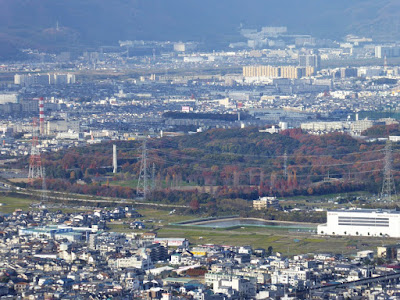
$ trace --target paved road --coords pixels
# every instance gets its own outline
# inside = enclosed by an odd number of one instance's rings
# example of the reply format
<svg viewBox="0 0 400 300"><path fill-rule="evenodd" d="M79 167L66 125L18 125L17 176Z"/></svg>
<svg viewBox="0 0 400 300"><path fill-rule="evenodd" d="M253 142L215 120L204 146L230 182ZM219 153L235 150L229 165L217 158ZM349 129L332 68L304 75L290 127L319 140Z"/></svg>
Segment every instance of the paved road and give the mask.
<svg viewBox="0 0 400 300"><path fill-rule="evenodd" d="M142 198L130 199L119 198L107 197L96 197L96 199L81 198L86 196L84 195L73 193L66 193L55 191L48 191L46 196L48 199L62 201L77 201L95 203L108 203L131 204L135 204L151 206L156 207L179 208L187 208L187 206L181 205L177 205L154 203L146 201ZM42 190L21 188L17 187L12 184L2 181L0 181L0 185L13 187L15 193L27 196L32 196L41 197L42 193ZM90 195L86 197L94 197Z"/></svg>

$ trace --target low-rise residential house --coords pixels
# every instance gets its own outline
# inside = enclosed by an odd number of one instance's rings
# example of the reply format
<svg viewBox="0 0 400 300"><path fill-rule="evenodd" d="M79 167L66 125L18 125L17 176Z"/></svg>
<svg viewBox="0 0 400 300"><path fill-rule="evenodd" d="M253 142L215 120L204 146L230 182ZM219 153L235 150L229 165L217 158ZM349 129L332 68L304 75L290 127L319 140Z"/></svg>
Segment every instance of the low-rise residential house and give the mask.
<svg viewBox="0 0 400 300"><path fill-rule="evenodd" d="M228 295L234 295L234 291L241 296L239 297L250 299L255 296L256 292L256 287L254 283L248 280L241 278L233 278L229 279L221 279L213 281L213 289L214 293L222 293Z"/></svg>

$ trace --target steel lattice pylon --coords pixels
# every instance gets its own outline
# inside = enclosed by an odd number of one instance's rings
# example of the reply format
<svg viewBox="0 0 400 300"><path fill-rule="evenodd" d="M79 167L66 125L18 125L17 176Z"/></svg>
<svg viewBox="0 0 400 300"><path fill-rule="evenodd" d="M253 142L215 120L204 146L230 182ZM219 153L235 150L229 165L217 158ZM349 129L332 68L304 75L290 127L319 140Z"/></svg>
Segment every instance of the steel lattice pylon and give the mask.
<svg viewBox="0 0 400 300"><path fill-rule="evenodd" d="M381 198L386 200L389 201L393 201L393 195L396 200L397 198L396 189L394 181L392 166L393 157L392 156L392 144L390 140L388 140L385 147L385 157L384 162L385 160L384 171L384 176L383 180Z"/></svg>
<svg viewBox="0 0 400 300"><path fill-rule="evenodd" d="M45 178L45 170L42 164L40 153L38 146L38 131L37 120L38 119L34 118L32 126L32 142L30 160L29 164L28 181L31 187L36 179L41 179L42 183L42 201L46 200L46 190L47 190Z"/></svg>
<svg viewBox="0 0 400 300"><path fill-rule="evenodd" d="M287 157L287 152L285 149L284 156L284 171L283 169L284 173L284 179L286 180L288 178L287 165L288 155Z"/></svg>
<svg viewBox="0 0 400 300"><path fill-rule="evenodd" d="M142 148L140 171L137 186L137 195L139 196L143 196L144 199L146 199L148 194L148 184L147 155L147 149L146 140L144 140Z"/></svg>

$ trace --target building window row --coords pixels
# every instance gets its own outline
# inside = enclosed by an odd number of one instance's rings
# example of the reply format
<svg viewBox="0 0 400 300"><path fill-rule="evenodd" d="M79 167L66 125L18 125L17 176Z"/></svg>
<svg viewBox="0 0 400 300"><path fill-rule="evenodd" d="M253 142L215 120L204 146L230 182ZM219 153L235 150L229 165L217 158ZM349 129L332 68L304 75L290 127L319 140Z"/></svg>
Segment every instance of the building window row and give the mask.
<svg viewBox="0 0 400 300"><path fill-rule="evenodd" d="M367 220L371 221L378 220L385 221L389 221L389 218L379 218L363 217L339 217L339 221L342 220Z"/></svg>
<svg viewBox="0 0 400 300"><path fill-rule="evenodd" d="M343 219L354 220L376 220L387 221L390 219L388 218L369 218L353 217L339 217L339 219L345 220Z"/></svg>
<svg viewBox="0 0 400 300"><path fill-rule="evenodd" d="M339 220L339 223L352 223L369 224L373 223L384 224L389 224L389 221L375 221L371 220L367 221L351 220Z"/></svg>
<svg viewBox="0 0 400 300"><path fill-rule="evenodd" d="M389 223L360 223L356 222L350 223L343 223L339 222L338 225L341 226L359 226L376 227L389 227Z"/></svg>

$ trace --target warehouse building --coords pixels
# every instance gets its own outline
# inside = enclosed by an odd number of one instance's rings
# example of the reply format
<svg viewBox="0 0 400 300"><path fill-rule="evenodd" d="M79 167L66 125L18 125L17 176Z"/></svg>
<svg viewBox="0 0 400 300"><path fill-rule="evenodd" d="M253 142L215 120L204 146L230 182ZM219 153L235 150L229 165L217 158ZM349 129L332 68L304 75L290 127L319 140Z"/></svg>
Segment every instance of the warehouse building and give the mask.
<svg viewBox="0 0 400 300"><path fill-rule="evenodd" d="M318 226L318 234L323 235L338 235L361 236L383 236L399 238L400 236L400 212L393 210L360 209L348 209L346 210L333 210L327 212L327 223Z"/></svg>

